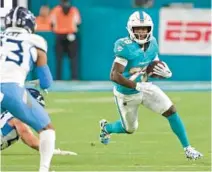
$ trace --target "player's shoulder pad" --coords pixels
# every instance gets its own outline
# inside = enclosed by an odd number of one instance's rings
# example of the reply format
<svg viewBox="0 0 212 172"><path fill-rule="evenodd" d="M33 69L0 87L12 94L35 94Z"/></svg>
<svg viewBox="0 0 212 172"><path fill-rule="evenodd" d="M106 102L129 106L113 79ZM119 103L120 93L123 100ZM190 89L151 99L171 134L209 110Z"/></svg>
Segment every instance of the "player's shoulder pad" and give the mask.
<svg viewBox="0 0 212 172"><path fill-rule="evenodd" d="M125 37L125 38L118 39L115 43L114 50L115 56L122 57L126 59L130 58L129 57L130 51L130 45L134 44L133 43L133 42L129 37Z"/></svg>
<svg viewBox="0 0 212 172"><path fill-rule="evenodd" d="M46 54L47 52L47 43L45 39L39 35L35 34L30 34L30 36L29 40L33 45L34 46L38 49L39 49L45 52Z"/></svg>

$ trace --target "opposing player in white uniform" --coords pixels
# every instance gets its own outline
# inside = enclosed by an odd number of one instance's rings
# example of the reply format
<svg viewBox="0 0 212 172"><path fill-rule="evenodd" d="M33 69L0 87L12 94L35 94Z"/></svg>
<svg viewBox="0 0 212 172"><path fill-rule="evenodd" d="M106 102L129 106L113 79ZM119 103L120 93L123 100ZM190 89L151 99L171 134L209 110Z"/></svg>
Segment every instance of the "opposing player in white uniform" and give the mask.
<svg viewBox="0 0 212 172"><path fill-rule="evenodd" d="M34 15L30 11L23 7L16 7L9 12L5 17L5 25L6 29L0 36L0 89L1 87L0 98L1 108L9 111L15 117L29 126L39 133L39 140L40 163L39 172L48 172L50 167L51 160L55 149L55 132L48 114L45 110L27 91L24 85L26 77L30 70L35 66L37 72L37 76L40 82L40 87L43 89L48 89L53 81L51 73L47 64L47 45L45 40L41 37L35 34L33 34L36 26Z"/></svg>
<svg viewBox="0 0 212 172"><path fill-rule="evenodd" d="M19 139L19 138L28 146L38 151L39 151L39 138L35 136L29 127L25 124L16 118L10 113L8 111L4 111L4 112L0 114L0 150L3 150L9 148L12 144L16 143ZM41 93L37 90L32 88L27 88L27 89L32 96L33 97L36 99L41 106L45 107L45 103L44 98ZM61 150L59 149L55 149L54 151L54 155L78 155L74 152Z"/></svg>
<svg viewBox="0 0 212 172"><path fill-rule="evenodd" d="M100 139L103 144L108 144L110 139L110 134L117 133L132 134L138 127L138 108L140 104L157 113L165 117L168 121L172 129L173 133L175 133L179 140L185 152L186 157L190 159L197 159L204 156L192 147L191 147L187 136L185 128L173 104L166 94L158 87L151 83L147 82L147 76L145 72L148 65L151 65L153 61L158 60L158 46L156 40L153 36L153 23L151 17L146 13L142 11L135 11L129 18L127 26L129 36L120 39L116 41L114 50L115 58L111 72L111 79L114 83L114 94L115 100L120 117L121 119L109 124L106 120L100 120L100 125L101 129L100 134ZM158 77L168 78L172 76L172 73L164 61L156 64L151 72Z"/></svg>

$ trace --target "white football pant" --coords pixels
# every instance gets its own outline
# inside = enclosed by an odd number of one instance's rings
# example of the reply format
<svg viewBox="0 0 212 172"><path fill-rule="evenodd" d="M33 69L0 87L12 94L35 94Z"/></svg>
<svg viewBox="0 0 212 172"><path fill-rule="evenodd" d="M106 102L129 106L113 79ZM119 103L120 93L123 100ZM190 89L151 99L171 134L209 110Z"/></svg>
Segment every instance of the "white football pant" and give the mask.
<svg viewBox="0 0 212 172"><path fill-rule="evenodd" d="M153 83L148 83L144 82L144 88L143 92L140 92L136 94L130 95L125 95L120 93L114 89L115 100L119 113L121 117L123 127L124 127L127 132L132 133L138 128L138 108L140 104L141 104L154 112L159 113L157 114L162 114L168 110L173 104L167 95L157 86L152 84Z"/></svg>

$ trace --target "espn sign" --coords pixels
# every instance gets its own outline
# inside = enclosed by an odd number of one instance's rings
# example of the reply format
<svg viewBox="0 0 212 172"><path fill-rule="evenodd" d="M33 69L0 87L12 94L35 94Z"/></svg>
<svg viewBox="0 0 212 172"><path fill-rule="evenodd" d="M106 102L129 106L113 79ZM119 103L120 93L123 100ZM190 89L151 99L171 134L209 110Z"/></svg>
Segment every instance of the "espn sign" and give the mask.
<svg viewBox="0 0 212 172"><path fill-rule="evenodd" d="M168 21L167 24L167 28L165 34L165 40L168 41L178 41L193 42L197 42L201 41L205 42L209 42L211 37L211 23L207 22L183 22L185 23L178 21Z"/></svg>
<svg viewBox="0 0 212 172"><path fill-rule="evenodd" d="M206 10L202 9L200 10L192 9L162 9L160 15L159 41L160 53L163 54L189 55L211 55L211 31L210 10Z"/></svg>

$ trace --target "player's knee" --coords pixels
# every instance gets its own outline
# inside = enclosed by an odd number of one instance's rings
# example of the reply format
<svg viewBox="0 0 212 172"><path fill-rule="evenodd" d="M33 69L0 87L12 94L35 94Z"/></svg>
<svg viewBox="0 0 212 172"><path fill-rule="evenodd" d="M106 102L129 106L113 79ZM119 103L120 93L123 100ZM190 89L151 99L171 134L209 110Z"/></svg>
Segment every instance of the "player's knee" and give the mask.
<svg viewBox="0 0 212 172"><path fill-rule="evenodd" d="M55 130L52 124L51 123L47 125L44 129L45 130L46 130L50 129Z"/></svg>
<svg viewBox="0 0 212 172"><path fill-rule="evenodd" d="M138 123L137 123L132 126L128 127L125 129L127 134L133 134L138 128Z"/></svg>
<svg viewBox="0 0 212 172"><path fill-rule="evenodd" d="M39 133L43 131L51 129L51 130L55 130L52 124L51 123L49 124L45 127L43 128L39 131L37 132Z"/></svg>
<svg viewBox="0 0 212 172"><path fill-rule="evenodd" d="M167 111L162 114L163 116L167 117L173 114L174 113L176 113L176 109L174 105L172 105Z"/></svg>
<svg viewBox="0 0 212 172"><path fill-rule="evenodd" d="M128 134L132 134L137 130L133 128L130 128L126 130L126 133Z"/></svg>

